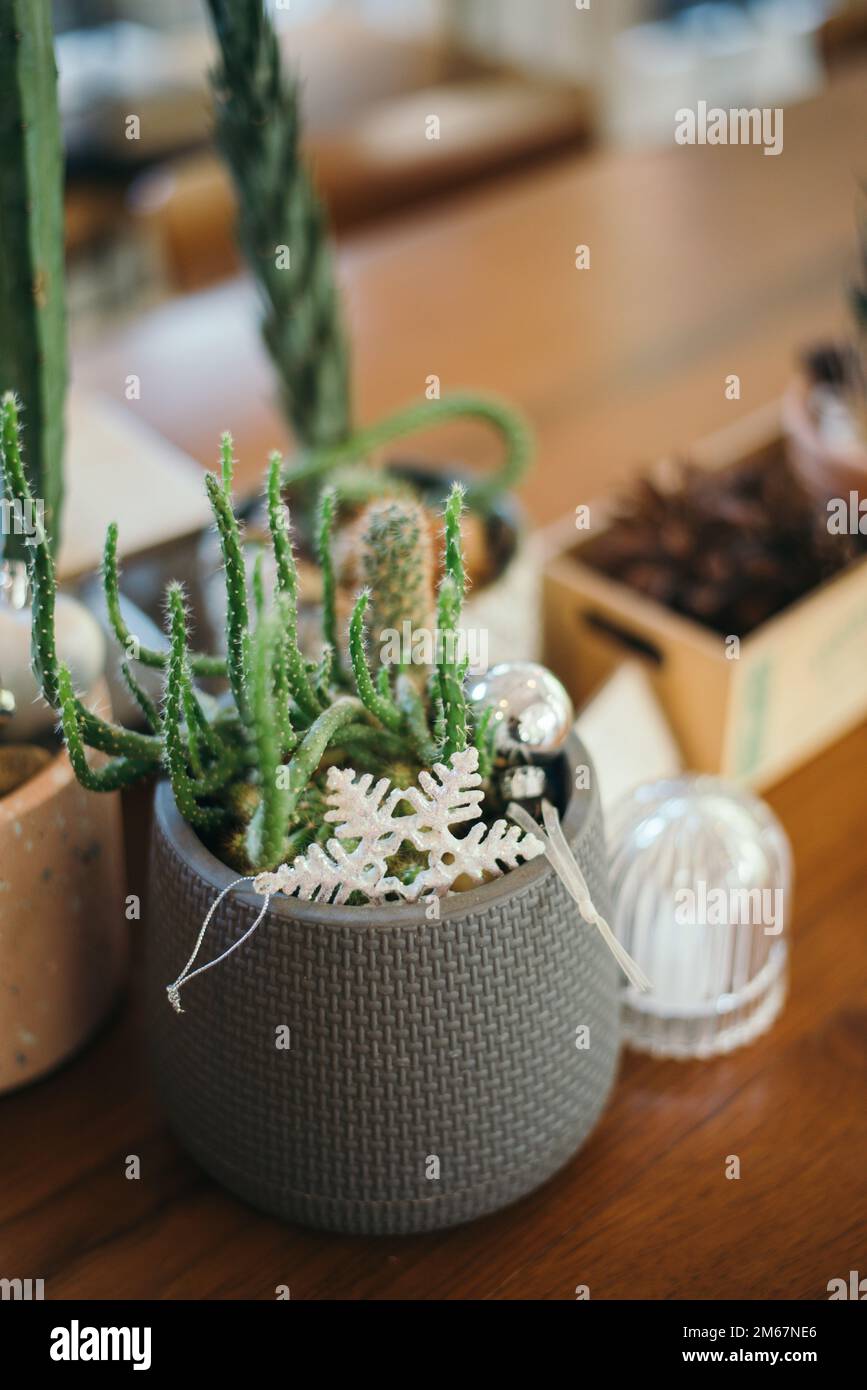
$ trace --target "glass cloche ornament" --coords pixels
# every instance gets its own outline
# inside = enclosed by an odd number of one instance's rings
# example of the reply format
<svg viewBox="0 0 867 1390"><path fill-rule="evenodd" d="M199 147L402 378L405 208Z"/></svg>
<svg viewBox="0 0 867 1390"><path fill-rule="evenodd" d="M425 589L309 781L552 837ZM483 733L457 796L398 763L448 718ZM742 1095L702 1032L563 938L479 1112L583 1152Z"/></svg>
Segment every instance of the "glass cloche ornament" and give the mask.
<svg viewBox="0 0 867 1390"><path fill-rule="evenodd" d="M770 1026L783 1004L786 984L787 928L791 906L791 854L788 840L777 818L761 800L735 784L707 775L688 775L641 786L619 802L610 818L609 833L614 929L617 937L650 978L652 991L644 996L630 986L624 991L624 1037L637 1049L664 1057L710 1057L749 1042Z"/></svg>

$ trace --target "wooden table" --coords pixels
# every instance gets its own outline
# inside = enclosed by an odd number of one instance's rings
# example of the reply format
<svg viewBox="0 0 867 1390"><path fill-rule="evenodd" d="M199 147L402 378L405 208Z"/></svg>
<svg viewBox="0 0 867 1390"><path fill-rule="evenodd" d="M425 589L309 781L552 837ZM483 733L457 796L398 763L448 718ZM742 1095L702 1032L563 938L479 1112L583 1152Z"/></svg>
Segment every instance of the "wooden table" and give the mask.
<svg viewBox="0 0 867 1390"><path fill-rule="evenodd" d="M0 1103L0 1252L4 1271L45 1278L47 1297L273 1298L276 1285L289 1284L294 1299L399 1298L572 1299L577 1285L588 1284L593 1298L825 1298L829 1279L867 1268L867 1104L867 851L867 727L863 727L776 789L770 798L793 839L797 868L791 998L774 1031L751 1047L715 1062L676 1064L626 1054L614 1101L582 1153L545 1188L506 1212L446 1234L404 1239L344 1239L282 1226L251 1211L215 1187L174 1145L146 1078L137 974L129 1000L98 1041L59 1074ZM861 72L806 109L787 113L784 155L774 161L754 149L683 149L570 164L352 245L343 263L358 345L357 384L364 419L417 394L432 371L448 386L475 383L513 395L530 411L541 436L541 468L525 494L534 517L546 520L658 451L684 445L781 389L797 344L837 324L852 241L853 164L862 156L867 94ZM79 365L78 376L121 396L126 373L141 374L143 414L198 457L211 462L222 426L235 429L250 481L280 433L249 315L249 291L234 285L158 312ZM145 894L139 812L132 809L130 891ZM485 440L472 432L449 436L448 447L482 461ZM591 271L573 270L574 247L591 245ZM741 375L742 401L725 401L724 377ZM124 1177L130 1153L143 1160L140 1181ZM741 1158L740 1180L724 1176L729 1155Z"/></svg>

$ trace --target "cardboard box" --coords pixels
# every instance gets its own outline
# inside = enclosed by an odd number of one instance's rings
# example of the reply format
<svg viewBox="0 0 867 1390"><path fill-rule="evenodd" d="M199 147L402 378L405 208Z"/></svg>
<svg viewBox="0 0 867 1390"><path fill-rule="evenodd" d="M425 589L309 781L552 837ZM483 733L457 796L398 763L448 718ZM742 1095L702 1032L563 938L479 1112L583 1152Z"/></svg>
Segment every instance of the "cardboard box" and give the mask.
<svg viewBox="0 0 867 1390"><path fill-rule="evenodd" d="M664 707L689 768L734 777L758 789L771 785L867 717L867 556L741 639L739 657L730 657L723 637L593 569L581 559L581 551L606 524L612 506L603 502L590 507L592 526L588 532L576 532L574 517L553 529L547 539L554 556L545 567L543 583L543 660L562 680L580 706L626 656L639 659ZM773 458L783 447L776 406L749 417L692 449L691 460L709 468L736 467L738 463Z"/></svg>

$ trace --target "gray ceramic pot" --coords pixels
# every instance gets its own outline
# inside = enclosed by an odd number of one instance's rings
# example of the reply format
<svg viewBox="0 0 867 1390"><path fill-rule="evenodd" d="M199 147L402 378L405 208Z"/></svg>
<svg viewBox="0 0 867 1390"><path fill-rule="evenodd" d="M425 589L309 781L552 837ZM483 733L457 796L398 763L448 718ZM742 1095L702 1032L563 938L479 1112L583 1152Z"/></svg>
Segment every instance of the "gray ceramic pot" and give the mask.
<svg viewBox="0 0 867 1390"><path fill-rule="evenodd" d="M156 793L149 940L149 1015L158 1084L178 1138L210 1174L244 1199L286 1219L333 1230L374 1234L424 1231L464 1222L512 1202L548 1179L574 1154L598 1119L612 1086L619 1050L617 967L596 930L585 925L546 859L537 859L480 888L443 900L440 921L427 921L421 907L341 908L277 897L250 943L185 988L180 1017L168 1005L165 989L185 965L209 905L235 876L207 851L176 809L167 784ZM595 790L572 792L563 825L602 912L609 906L599 798ZM229 895L213 918L201 960L223 952L255 919L262 900L242 889ZM574 737L560 771L571 788L576 765L590 761ZM589 1048L576 1047L576 1029L589 1026ZM290 1048L277 1047L278 1029L289 1028Z"/></svg>

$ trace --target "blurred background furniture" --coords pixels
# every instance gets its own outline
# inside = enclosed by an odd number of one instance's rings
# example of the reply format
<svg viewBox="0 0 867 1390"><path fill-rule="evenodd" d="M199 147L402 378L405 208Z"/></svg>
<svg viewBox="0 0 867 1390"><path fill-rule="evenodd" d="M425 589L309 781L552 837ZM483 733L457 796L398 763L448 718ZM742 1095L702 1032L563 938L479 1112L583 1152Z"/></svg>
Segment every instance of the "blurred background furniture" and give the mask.
<svg viewBox="0 0 867 1390"><path fill-rule="evenodd" d="M462 45L456 31L428 26L408 33L369 23L355 8L321 6L323 14L306 22L286 22L280 33L288 65L303 74L306 146L337 231L588 143L593 127L587 90L575 82L484 59ZM130 238L138 253L131 280L149 284L151 294L197 288L234 272L239 264L234 241L234 196L222 165L210 147L210 112L204 77L213 53L199 4L194 12L182 8L171 29L158 29L147 11L148 25L128 19L69 31L60 37L61 99L69 155L71 208L82 222L85 209L105 212L98 224L87 223L91 242L99 242L110 226ZM128 202L121 217L96 190L127 190ZM274 15L279 20L297 20L296 6ZM428 117L441 123L436 138L429 138Z"/></svg>
<svg viewBox="0 0 867 1390"><path fill-rule="evenodd" d="M520 403L538 429L539 465L522 492L533 519L542 523L604 491L644 461L674 453L781 394L803 342L823 339L846 321L846 288L853 263L857 177L864 170L867 87L863 66L843 73L821 96L787 111L783 158L765 158L760 148L691 146L574 156L345 236L339 264L353 338L358 419L373 420L423 393L429 373L439 374L443 390L475 383ZM139 374L143 393L134 408L160 433L199 461L211 463L219 431L230 426L236 439L241 486L256 486L270 448L291 446L258 334L256 293L241 277L161 305L78 357L77 370L82 383L122 399L127 372ZM482 428L457 426L411 443L413 454L464 459L470 466L490 460L491 441ZM575 269L575 247L580 241L592 249L591 269ZM741 399L727 399L724 383L732 371L741 376Z"/></svg>
<svg viewBox="0 0 867 1390"><path fill-rule="evenodd" d="M452 44L434 39L383 39L353 19L336 19L298 34L289 30L288 57L304 71L308 154L337 233L427 199L584 144L592 126L589 101L582 89L555 79L532 77L468 57ZM240 263L234 240L235 202L227 173L215 154L209 151L164 162L136 182L130 190L130 205L145 234L151 237L173 289L194 289L233 272ZM365 80L344 86L345 54L351 51ZM431 115L441 123L437 138L428 138L425 125Z"/></svg>
<svg viewBox="0 0 867 1390"><path fill-rule="evenodd" d="M290 6L272 5L288 62L303 75L307 148L338 234L558 156L601 144L669 145L673 108L703 99L725 105L789 105L820 90L827 71L848 62L867 33L867 0L609 0L584 11L554 0L294 0ZM69 162L70 291L76 330L84 333L99 316L130 312L165 295L205 286L234 273L239 263L233 240L234 201L226 175L211 148L206 74L214 52L201 0L56 0L62 109ZM428 138L428 117L440 121L439 139Z"/></svg>

